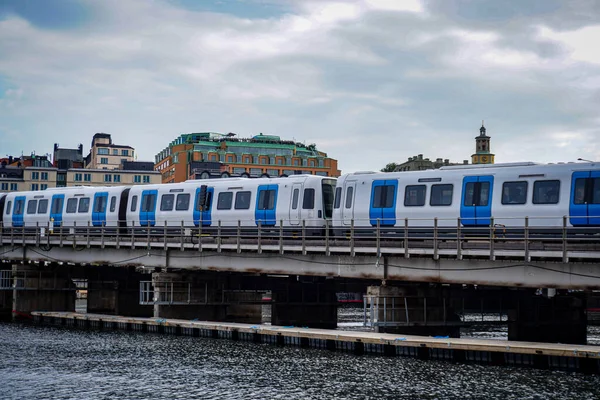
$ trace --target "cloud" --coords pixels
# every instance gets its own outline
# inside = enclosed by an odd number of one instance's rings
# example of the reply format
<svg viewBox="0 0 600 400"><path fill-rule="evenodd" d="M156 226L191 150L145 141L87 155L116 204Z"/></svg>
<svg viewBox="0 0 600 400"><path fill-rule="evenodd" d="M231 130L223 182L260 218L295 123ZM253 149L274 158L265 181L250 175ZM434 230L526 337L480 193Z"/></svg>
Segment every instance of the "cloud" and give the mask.
<svg viewBox="0 0 600 400"><path fill-rule="evenodd" d="M235 132L244 137L262 132L313 143L339 161L343 171L368 170L421 153L430 158L449 158L455 162L470 158L481 119L485 119L498 162L530 160L548 162L600 157L597 108L600 98L600 67L593 41L599 26L587 13L595 10L596 2L578 3L579 9L556 2L537 2L395 1L375 0L279 2L264 15L244 14L245 7L185 8L186 1L110 1L82 3L87 20L64 29L42 27L20 14L6 14L0 21L0 81L6 83L0 103L0 138L5 152L49 152L55 141L66 147L87 146L94 132L111 132L114 142L135 146L140 159L150 160L181 133L203 131ZM257 4L268 6L275 3L263 1Z"/></svg>

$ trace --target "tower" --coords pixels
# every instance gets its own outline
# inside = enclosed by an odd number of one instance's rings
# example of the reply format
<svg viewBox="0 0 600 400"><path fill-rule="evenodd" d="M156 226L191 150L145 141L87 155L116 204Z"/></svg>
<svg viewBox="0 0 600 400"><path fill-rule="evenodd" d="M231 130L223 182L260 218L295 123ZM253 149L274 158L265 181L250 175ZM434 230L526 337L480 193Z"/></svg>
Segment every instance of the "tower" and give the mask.
<svg viewBox="0 0 600 400"><path fill-rule="evenodd" d="M490 152L490 139L492 138L486 135L486 130L482 120L482 125L480 129L480 133L479 136L475 137L476 145L476 152L472 156L472 164L494 164L494 154Z"/></svg>

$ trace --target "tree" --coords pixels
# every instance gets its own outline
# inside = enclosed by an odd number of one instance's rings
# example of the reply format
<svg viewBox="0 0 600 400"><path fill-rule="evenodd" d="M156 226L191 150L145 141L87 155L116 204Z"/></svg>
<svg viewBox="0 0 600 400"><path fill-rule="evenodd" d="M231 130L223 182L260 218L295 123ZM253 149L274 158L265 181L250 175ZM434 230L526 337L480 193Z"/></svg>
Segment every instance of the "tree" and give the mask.
<svg viewBox="0 0 600 400"><path fill-rule="evenodd" d="M399 165L393 162L392 163L388 163L382 170L381 168L381 172L393 172L396 168Z"/></svg>

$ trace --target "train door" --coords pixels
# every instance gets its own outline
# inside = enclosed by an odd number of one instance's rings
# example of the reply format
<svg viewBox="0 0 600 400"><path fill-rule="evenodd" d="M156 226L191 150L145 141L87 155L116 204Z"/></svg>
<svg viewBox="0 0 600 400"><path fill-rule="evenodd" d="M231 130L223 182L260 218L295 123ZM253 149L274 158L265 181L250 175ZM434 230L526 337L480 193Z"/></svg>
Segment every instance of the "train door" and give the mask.
<svg viewBox="0 0 600 400"><path fill-rule="evenodd" d="M202 226L210 226L212 222L211 212L212 200L214 193L214 188L209 188L205 185L200 186L202 187L196 189L195 199L194 206L193 218L195 226L199 226L202 220Z"/></svg>
<svg viewBox="0 0 600 400"><path fill-rule="evenodd" d="M23 227L24 225L23 217L26 197L24 196L16 196L15 199L12 216L12 223L13 227Z"/></svg>
<svg viewBox="0 0 600 400"><path fill-rule="evenodd" d="M356 180L351 182L346 182L343 189L344 191L344 202L340 205L342 210L342 220L344 225L350 226L354 217L354 200L356 189Z"/></svg>
<svg viewBox="0 0 600 400"><path fill-rule="evenodd" d="M262 226L274 226L276 223L276 209L278 185L259 185L257 193L257 199L255 213L255 219L257 226L260 220Z"/></svg>
<svg viewBox="0 0 600 400"><path fill-rule="evenodd" d="M50 219L53 223L54 227L60 227L62 223L63 217L64 194L56 194L52 196L51 206Z"/></svg>
<svg viewBox="0 0 600 400"><path fill-rule="evenodd" d="M579 171L572 174L572 179L569 212L570 218L570 222L573 226L590 225L600 225L600 171Z"/></svg>
<svg viewBox="0 0 600 400"><path fill-rule="evenodd" d="M370 224L377 227L378 219L381 226L394 226L396 223L396 201L398 189L398 180L375 180L372 184L371 197L369 211Z"/></svg>
<svg viewBox="0 0 600 400"><path fill-rule="evenodd" d="M156 209L157 190L144 190L142 193L140 211L139 217L141 226L154 226L156 221L155 213Z"/></svg>
<svg viewBox="0 0 600 400"><path fill-rule="evenodd" d="M493 176L468 176L463 179L463 184L461 208L460 216L464 226L489 226L492 212Z"/></svg>
<svg viewBox="0 0 600 400"><path fill-rule="evenodd" d="M108 192L102 192L98 193L95 193L94 198L93 208L92 215L92 222L93 226L102 226L106 224L106 215L108 199Z"/></svg>
<svg viewBox="0 0 600 400"><path fill-rule="evenodd" d="M291 197L290 202L291 202L290 207L290 211L289 220L291 225L299 225L301 217L301 209L299 199L300 201L300 194L302 190L302 183L294 183L292 187Z"/></svg>

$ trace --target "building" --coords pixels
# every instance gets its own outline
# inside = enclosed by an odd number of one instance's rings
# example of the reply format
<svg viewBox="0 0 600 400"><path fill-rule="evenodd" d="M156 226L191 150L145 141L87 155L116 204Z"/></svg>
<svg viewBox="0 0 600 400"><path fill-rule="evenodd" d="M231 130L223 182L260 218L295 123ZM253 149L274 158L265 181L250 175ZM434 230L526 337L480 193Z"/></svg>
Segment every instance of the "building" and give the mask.
<svg viewBox="0 0 600 400"><path fill-rule="evenodd" d="M66 184L67 178L67 171L72 168L85 168L85 161L83 155L83 145L79 144L78 149L59 148L59 143L54 143L53 166L57 168L56 187L64 187L68 185Z"/></svg>
<svg viewBox="0 0 600 400"><path fill-rule="evenodd" d="M310 174L337 177L341 175L336 159L329 158L326 153L318 150L314 144L308 145L288 140L282 140L279 136L259 134L251 138L244 139L238 138L233 133L225 134L209 132L184 134L173 141L155 157L155 169L161 172L163 183L180 182L190 178L205 177L207 171L211 176L216 173L220 176L243 176L248 175L254 177L266 175L271 176L276 176L300 174ZM210 170L202 170L202 165L197 163L220 163L211 165Z"/></svg>
<svg viewBox="0 0 600 400"><path fill-rule="evenodd" d="M112 170L98 169L80 168L78 169L69 169L66 174L66 186L112 186L146 184L161 184L161 175L158 171L122 170Z"/></svg>
<svg viewBox="0 0 600 400"><path fill-rule="evenodd" d="M468 160L464 160L462 164L460 163L451 163L449 159L438 158L434 161L432 161L428 158L423 158L423 153L413 157L409 157L407 161L401 164L396 167L395 171L415 171L432 169L436 169L444 166L457 165L468 164Z"/></svg>
<svg viewBox="0 0 600 400"><path fill-rule="evenodd" d="M119 169L124 162L135 160L134 153L134 148L130 146L120 145L113 144L110 134L102 133L96 133L93 137L90 152L85 159L85 168L94 169Z"/></svg>
<svg viewBox="0 0 600 400"><path fill-rule="evenodd" d="M486 130L482 121L482 125L480 129L480 136L475 137L476 145L476 152L471 156L472 160L472 164L494 164L495 160L495 154L491 153L490 142L491 137L486 135Z"/></svg>

